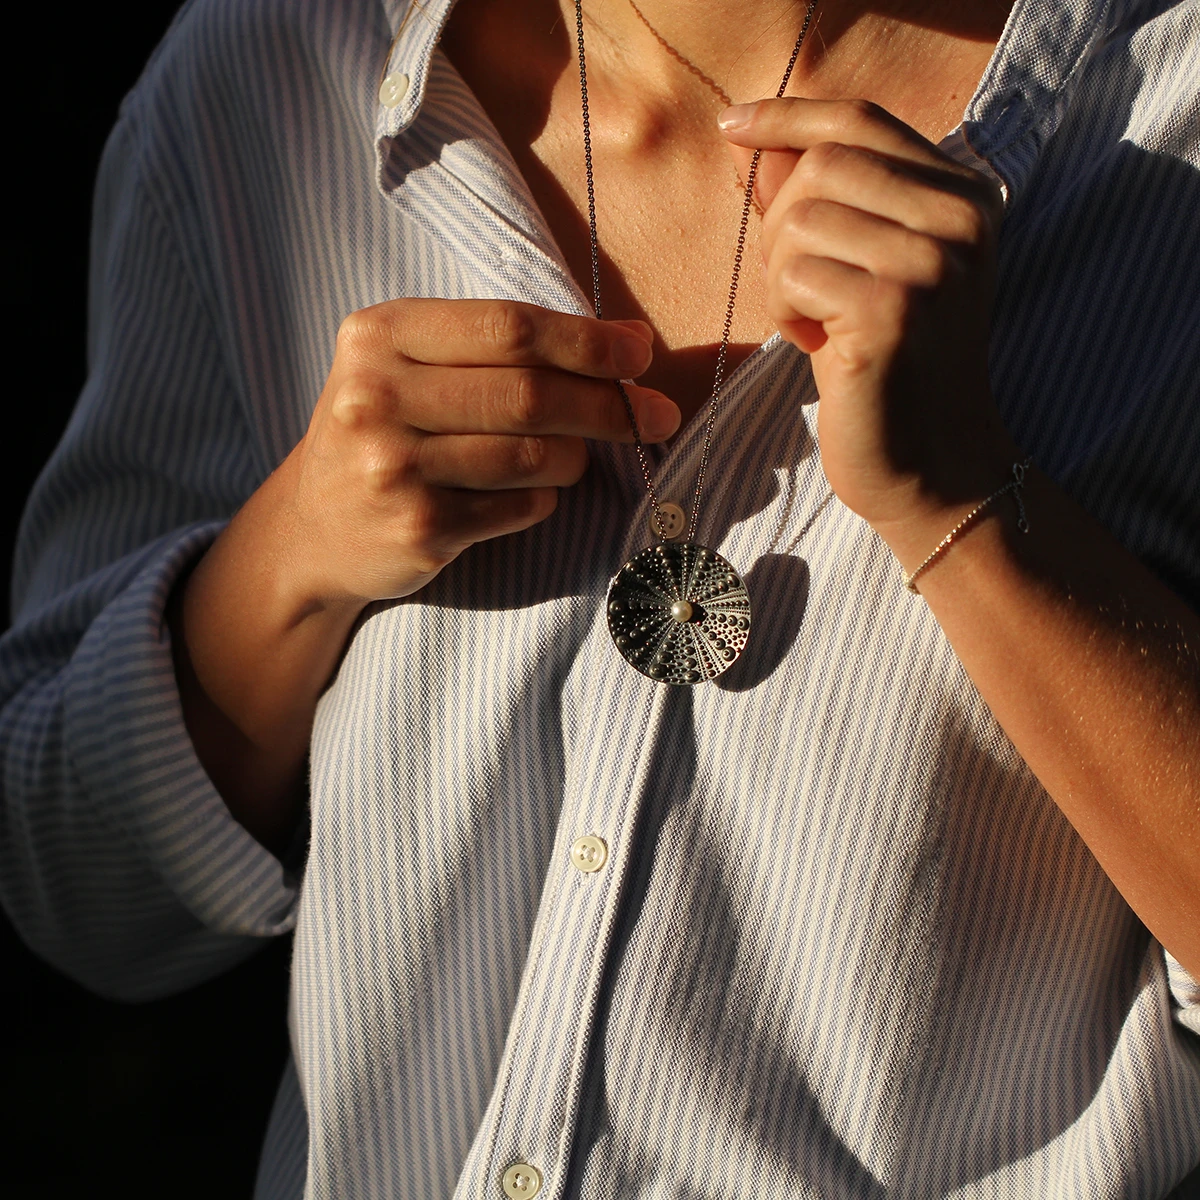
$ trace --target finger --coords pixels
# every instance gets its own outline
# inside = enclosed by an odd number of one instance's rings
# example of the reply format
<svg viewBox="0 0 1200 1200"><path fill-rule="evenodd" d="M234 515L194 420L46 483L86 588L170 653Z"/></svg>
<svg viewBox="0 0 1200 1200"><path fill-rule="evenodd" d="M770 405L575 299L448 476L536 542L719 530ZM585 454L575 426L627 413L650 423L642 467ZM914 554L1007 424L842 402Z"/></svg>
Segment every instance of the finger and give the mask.
<svg viewBox="0 0 1200 1200"><path fill-rule="evenodd" d="M463 523L463 530L471 534L471 542L485 540L526 529L548 517L558 505L558 488L542 487L489 492L474 491L446 492L451 502L447 510L452 515L457 511Z"/></svg>
<svg viewBox="0 0 1200 1200"><path fill-rule="evenodd" d="M450 488L488 491L525 488L570 486L581 478L589 464L586 447L582 438L550 436L445 435L425 437L418 442L412 454L421 477L428 484Z"/></svg>
<svg viewBox="0 0 1200 1200"><path fill-rule="evenodd" d="M861 365L876 360L880 350L897 339L903 320L906 289L844 262L810 255L795 255L770 263L768 270L768 313L785 338L811 354L829 339L836 339L840 356Z"/></svg>
<svg viewBox="0 0 1200 1200"><path fill-rule="evenodd" d="M652 332L644 323L635 321L605 322L588 317L556 312L531 304L502 300L453 300L409 298L390 301L350 314L339 331L339 350L373 363L397 354L418 362L451 366L547 366L599 378L632 378L642 373L652 361Z"/></svg>
<svg viewBox="0 0 1200 1200"><path fill-rule="evenodd" d="M471 544L526 529L548 517L557 506L558 492L555 487L483 491L448 488L430 488L408 497L394 515L392 525L397 545L402 546L404 555L417 562L425 574L434 574Z"/></svg>
<svg viewBox="0 0 1200 1200"><path fill-rule="evenodd" d="M800 151L761 151L755 174L754 197L761 211L766 209L801 158ZM756 150L730 143L729 150L739 179L744 180L748 178Z"/></svg>
<svg viewBox="0 0 1200 1200"><path fill-rule="evenodd" d="M919 288L932 288L943 282L949 272L957 268L954 248L937 238L917 232L895 222L834 201L806 198L782 210L777 204L765 219L764 238L771 259L802 255L837 260L886 279Z"/></svg>
<svg viewBox="0 0 1200 1200"><path fill-rule="evenodd" d="M771 151L803 151L823 142L835 142L856 146L916 162L957 165L924 137L879 106L864 100L824 100L784 97L726 108L719 116L718 124L726 138L734 144Z"/></svg>
<svg viewBox="0 0 1200 1200"><path fill-rule="evenodd" d="M782 188L791 177L794 170L803 157L799 151L761 151L755 182L755 194L759 204L765 210L769 209Z"/></svg>
<svg viewBox="0 0 1200 1200"><path fill-rule="evenodd" d="M359 420L353 406L366 406L365 421L388 423L399 422L428 433L566 435L615 442L632 442L632 430L626 408L614 383L542 368L449 367L420 365L409 369L398 393L377 375L357 385L350 380L334 402L343 421ZM643 439L656 442L673 434L681 422L678 406L658 392L629 383L626 387Z"/></svg>
<svg viewBox="0 0 1200 1200"><path fill-rule="evenodd" d="M842 329L857 322L869 303L876 282L868 271L842 262L814 255L794 255L768 265L768 313L775 323L805 319L822 324L839 322Z"/></svg>
<svg viewBox="0 0 1200 1200"><path fill-rule="evenodd" d="M904 160L836 142L825 142L814 146L799 156L791 173L772 196L773 207L784 208L802 198L833 200L872 213L921 233L965 244L978 244L990 237L1003 214L999 191L980 174L952 172L937 166Z"/></svg>

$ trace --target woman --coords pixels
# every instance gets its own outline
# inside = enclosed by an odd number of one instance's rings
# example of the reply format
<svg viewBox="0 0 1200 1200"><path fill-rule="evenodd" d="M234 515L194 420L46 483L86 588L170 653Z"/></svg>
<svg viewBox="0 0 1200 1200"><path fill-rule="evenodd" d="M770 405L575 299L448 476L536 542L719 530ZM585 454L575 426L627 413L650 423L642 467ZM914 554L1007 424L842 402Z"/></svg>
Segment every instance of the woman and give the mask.
<svg viewBox="0 0 1200 1200"><path fill-rule="evenodd" d="M144 996L199 980L296 922L292 1049L260 1175L261 1196L672 1195L1166 1195L1196 1162L1200 704L1196 616L1179 596L1196 577L1194 309L1197 15L1187 6L896 3L600 2L583 9L603 323L588 316L591 245L572 6L554 0L293 7L200 0L184 12L127 104L101 171L93 373L73 424L31 501L18 568L22 617L5 644L6 906L41 953L103 992ZM700 687L661 687L609 640L607 587L622 563L656 541L668 502L684 515L703 471L700 534L750 592L754 625L740 662ZM757 203L731 329L728 375L715 419L706 419L742 192L753 169ZM630 412L646 442L653 505L633 446ZM727 108L723 101L774 95L795 53L785 99Z"/></svg>

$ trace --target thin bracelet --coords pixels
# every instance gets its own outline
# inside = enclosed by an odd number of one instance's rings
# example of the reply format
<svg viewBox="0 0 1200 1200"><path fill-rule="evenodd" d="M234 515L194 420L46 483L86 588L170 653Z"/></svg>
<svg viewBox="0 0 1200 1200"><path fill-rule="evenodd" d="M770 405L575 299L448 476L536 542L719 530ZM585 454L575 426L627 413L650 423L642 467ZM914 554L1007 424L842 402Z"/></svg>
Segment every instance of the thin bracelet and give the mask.
<svg viewBox="0 0 1200 1200"><path fill-rule="evenodd" d="M953 542L962 532L975 522L981 513L997 500L1007 494L1012 494L1018 510L1017 528L1020 532L1027 534L1030 528L1026 515L1022 494L1026 471L1031 464L1031 458L1014 464L1012 468L1013 479L987 497L968 513L949 531L915 570L904 579L904 586L912 593L919 594L914 582Z"/></svg>

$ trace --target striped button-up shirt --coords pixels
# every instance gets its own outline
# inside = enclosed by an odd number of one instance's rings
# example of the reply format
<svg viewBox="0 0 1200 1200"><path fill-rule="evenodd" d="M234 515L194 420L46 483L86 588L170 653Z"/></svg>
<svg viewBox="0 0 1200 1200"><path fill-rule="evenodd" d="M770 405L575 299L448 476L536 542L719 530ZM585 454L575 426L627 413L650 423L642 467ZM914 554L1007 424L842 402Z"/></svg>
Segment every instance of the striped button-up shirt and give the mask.
<svg viewBox="0 0 1200 1200"><path fill-rule="evenodd" d="M106 995L153 996L210 975L295 924L291 1047L260 1173L259 1200L491 1200L516 1164L548 1200L724 1200L729 1197L1163 1197L1200 1159L1200 994L1138 921L993 719L921 598L907 593L885 544L832 494L822 471L807 358L773 337L730 378L712 453L702 538L742 570L754 601L754 633L742 661L704 687L664 688L631 669L610 644L603 603L613 570L651 541L645 488L629 446L593 445L591 470L536 529L472 547L417 595L368 609L318 710L311 752L311 843L301 872L273 857L234 822L197 761L182 722L162 613L171 587L304 432L346 313L393 296L511 297L577 313L588 307L510 155L436 42L450 0L192 0L127 101L106 153L97 192L89 383L27 510L16 568L17 620L0 659L3 900L25 937L49 959ZM1195 524L1200 434L1198 10L1194 3L1020 0L947 149L1002 179L1007 200L990 361L995 394L1017 442L1135 553L1181 591L1200 578ZM659 496L686 503L702 440L696 421L654 462ZM606 849L581 871L570 848L588 834Z"/></svg>

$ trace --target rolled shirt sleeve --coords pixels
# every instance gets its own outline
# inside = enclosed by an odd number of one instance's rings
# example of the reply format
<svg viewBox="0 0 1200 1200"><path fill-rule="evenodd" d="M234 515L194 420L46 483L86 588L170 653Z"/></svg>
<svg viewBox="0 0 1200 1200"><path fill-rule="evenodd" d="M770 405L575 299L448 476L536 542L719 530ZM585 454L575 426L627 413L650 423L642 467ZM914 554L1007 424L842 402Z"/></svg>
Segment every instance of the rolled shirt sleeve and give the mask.
<svg viewBox="0 0 1200 1200"><path fill-rule="evenodd" d="M47 661L47 618L17 628L4 642L4 676L24 675L26 682L5 707L0 733L6 771L1 883L5 905L25 940L56 965L102 994L133 1000L163 994L205 978L252 952L261 940L289 929L296 887L281 864L234 820L199 763L184 727L163 611L174 582L215 537L220 525L200 524L168 538L92 622L70 658L56 670Z"/></svg>
<svg viewBox="0 0 1200 1200"><path fill-rule="evenodd" d="M224 365L220 335L196 276L146 182L136 125L127 111L107 147L97 188L93 243L89 379L66 433L39 481L23 519L14 574L14 626L0 642L0 898L24 940L48 960L103 995L132 999L164 994L215 974L290 926L297 885L282 864L235 821L199 763L183 722L164 611L172 589L273 466L256 444L241 396Z"/></svg>

